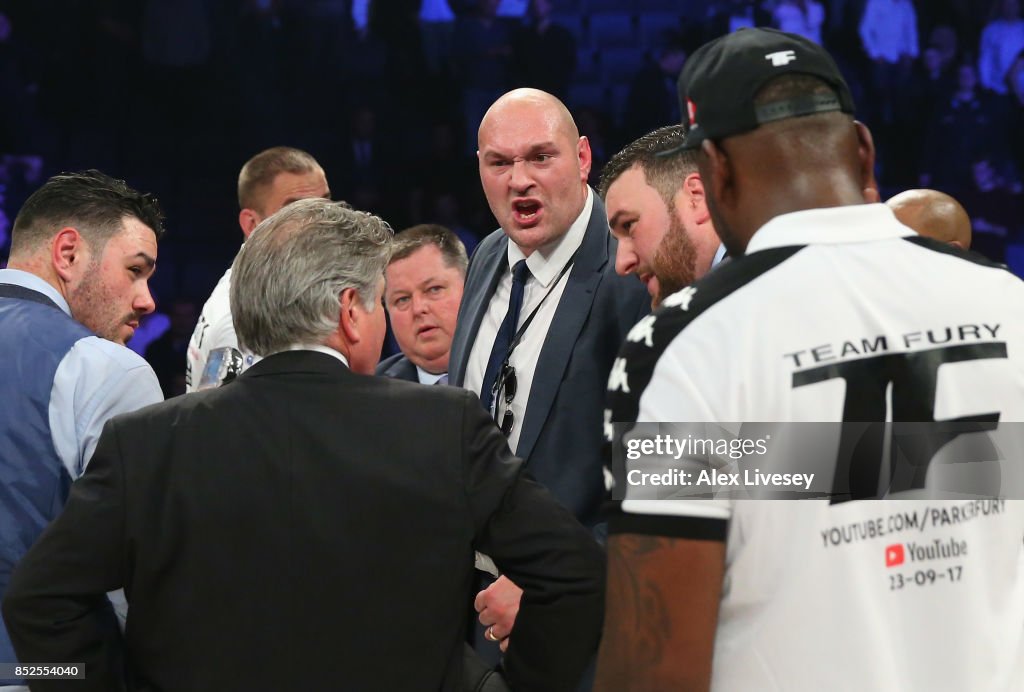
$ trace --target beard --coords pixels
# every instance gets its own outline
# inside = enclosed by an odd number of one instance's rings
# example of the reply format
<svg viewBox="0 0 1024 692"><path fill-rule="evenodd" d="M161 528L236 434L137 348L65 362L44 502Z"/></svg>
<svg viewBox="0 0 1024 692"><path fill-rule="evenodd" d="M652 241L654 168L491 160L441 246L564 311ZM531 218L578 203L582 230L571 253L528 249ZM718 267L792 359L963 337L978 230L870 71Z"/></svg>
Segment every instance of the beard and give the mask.
<svg viewBox="0 0 1024 692"><path fill-rule="evenodd" d="M123 345L127 342L123 332L124 327L129 321L141 319L141 314L133 310L127 313L120 313L117 303L124 301L113 294L109 287L104 284L100 267L97 262L86 271L87 278L67 298L73 317L99 337Z"/></svg>
<svg viewBox="0 0 1024 692"><path fill-rule="evenodd" d="M696 278L696 248L683 225L679 220L674 209L670 209L670 225L651 262L651 268L658 280L659 288L653 304L658 307L664 299L692 283Z"/></svg>

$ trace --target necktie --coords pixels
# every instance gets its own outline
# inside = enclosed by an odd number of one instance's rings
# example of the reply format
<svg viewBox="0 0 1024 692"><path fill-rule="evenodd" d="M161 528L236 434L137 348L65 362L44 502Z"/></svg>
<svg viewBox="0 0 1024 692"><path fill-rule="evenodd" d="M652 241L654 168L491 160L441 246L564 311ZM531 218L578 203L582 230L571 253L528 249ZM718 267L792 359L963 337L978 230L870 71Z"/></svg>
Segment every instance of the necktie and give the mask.
<svg viewBox="0 0 1024 692"><path fill-rule="evenodd" d="M446 372L445 374L441 375L435 383L435 385L447 385L449 382L449 377Z"/></svg>
<svg viewBox="0 0 1024 692"><path fill-rule="evenodd" d="M514 337L518 322L524 294L525 282L530 273L525 260L520 260L514 265L512 273L512 285L508 310L504 319L498 329L485 372L480 397L485 410L490 410L493 399L492 390L499 375L502 363Z"/></svg>

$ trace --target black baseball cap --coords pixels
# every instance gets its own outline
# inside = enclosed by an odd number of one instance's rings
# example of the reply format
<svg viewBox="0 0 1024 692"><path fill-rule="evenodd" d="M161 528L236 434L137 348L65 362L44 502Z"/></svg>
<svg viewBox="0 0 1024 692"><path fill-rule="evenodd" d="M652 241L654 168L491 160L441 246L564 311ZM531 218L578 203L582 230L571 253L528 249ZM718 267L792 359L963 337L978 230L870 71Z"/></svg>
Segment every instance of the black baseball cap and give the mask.
<svg viewBox="0 0 1024 692"><path fill-rule="evenodd" d="M698 48L685 64L677 83L684 120L689 129L685 141L678 149L698 149L705 139L720 139L756 129L759 125L787 118L832 111L854 114L854 104L850 91L835 62L823 47L801 36L767 28L745 28L714 40ZM754 105L755 94L769 81L782 74L802 74L817 77L832 87L834 93L814 94L759 106Z"/></svg>

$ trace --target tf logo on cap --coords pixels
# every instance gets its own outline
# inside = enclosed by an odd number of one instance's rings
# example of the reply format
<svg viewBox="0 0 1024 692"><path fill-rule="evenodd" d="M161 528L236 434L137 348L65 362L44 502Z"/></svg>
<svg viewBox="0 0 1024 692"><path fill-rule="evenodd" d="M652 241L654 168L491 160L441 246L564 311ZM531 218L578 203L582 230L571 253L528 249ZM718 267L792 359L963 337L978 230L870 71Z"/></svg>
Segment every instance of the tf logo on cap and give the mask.
<svg viewBox="0 0 1024 692"><path fill-rule="evenodd" d="M687 114L689 130L681 149L698 149L705 139L718 139L754 130L760 125L782 119L832 111L854 114L854 104L850 91L831 56L819 45L803 37L770 28L743 29L714 40L700 47L685 64L678 81L679 96ZM755 106L755 96L766 83L783 74L803 74L819 78L833 88L833 93L820 94Z"/></svg>

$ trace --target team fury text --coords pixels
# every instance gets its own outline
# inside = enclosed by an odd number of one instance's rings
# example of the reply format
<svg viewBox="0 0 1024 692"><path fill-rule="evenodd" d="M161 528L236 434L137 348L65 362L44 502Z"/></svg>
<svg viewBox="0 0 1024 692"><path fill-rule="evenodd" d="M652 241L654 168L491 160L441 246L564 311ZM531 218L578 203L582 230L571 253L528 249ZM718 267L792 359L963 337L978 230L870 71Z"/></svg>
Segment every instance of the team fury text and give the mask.
<svg viewBox="0 0 1024 692"><path fill-rule="evenodd" d="M817 364L875 353L880 353L895 350L913 350L924 347L971 341L982 341L996 338L1001 325L982 325L962 325L908 332L895 337L880 335L870 338L863 338L858 341L852 340L834 344L824 344L784 354L784 359L790 359L794 367L805 367Z"/></svg>

